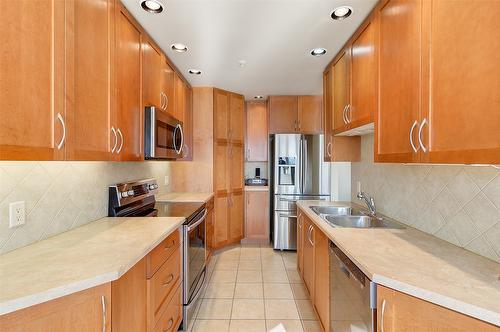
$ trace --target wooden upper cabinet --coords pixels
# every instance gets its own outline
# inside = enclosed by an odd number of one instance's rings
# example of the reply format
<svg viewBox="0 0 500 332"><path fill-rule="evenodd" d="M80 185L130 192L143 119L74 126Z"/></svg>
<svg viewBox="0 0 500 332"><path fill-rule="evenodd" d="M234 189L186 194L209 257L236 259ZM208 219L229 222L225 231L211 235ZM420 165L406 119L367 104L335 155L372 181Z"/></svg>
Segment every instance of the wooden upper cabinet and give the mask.
<svg viewBox="0 0 500 332"><path fill-rule="evenodd" d="M117 152L120 160L138 161L143 159L141 151L142 143L142 126L143 112L141 100L141 33L140 27L122 5L117 5L116 30L116 74L117 96L117 118L118 143Z"/></svg>
<svg viewBox="0 0 500 332"><path fill-rule="evenodd" d="M369 21L366 26L353 41L351 47L351 105L348 114L349 128L355 128L373 122L373 115L376 111L377 103L377 79L376 46L377 20Z"/></svg>
<svg viewBox="0 0 500 332"><path fill-rule="evenodd" d="M229 93L225 91L217 89L214 89L214 137L217 142L218 140L227 141L229 138L229 123L228 119L229 115Z"/></svg>
<svg viewBox="0 0 500 332"><path fill-rule="evenodd" d="M268 113L267 102L263 101L249 101L246 105L246 161L268 161Z"/></svg>
<svg viewBox="0 0 500 332"><path fill-rule="evenodd" d="M188 160L193 160L193 102L192 97L193 99L193 91L191 87L186 86L185 91L185 98L184 119L183 126L184 136L183 157L181 160L187 161Z"/></svg>
<svg viewBox="0 0 500 332"><path fill-rule="evenodd" d="M286 133L295 133L297 130L297 111L298 107L297 96L269 96L269 131L271 134Z"/></svg>
<svg viewBox="0 0 500 332"><path fill-rule="evenodd" d="M492 325L462 314L391 289L381 286L377 286L377 331L394 332L419 331L420 332L468 332L472 331L491 332L498 332L498 327ZM384 306L384 310L380 309Z"/></svg>
<svg viewBox="0 0 500 332"><path fill-rule="evenodd" d="M421 76L421 48L418 42L421 37L421 1L390 0L380 7L378 12L379 20L379 58L378 62L379 78L379 86L378 90L379 106L378 114L375 119L375 161L406 162L415 162L419 160L418 147L418 134L421 105L420 96ZM415 151L412 147L412 140L415 147ZM453 83L447 81L447 86Z"/></svg>
<svg viewBox="0 0 500 332"><path fill-rule="evenodd" d="M326 69L323 75L323 123L324 145L324 161L327 162L332 161L332 153L333 145L332 147L333 133L333 71L331 67Z"/></svg>
<svg viewBox="0 0 500 332"><path fill-rule="evenodd" d="M102 285L29 307L4 315L0 316L0 326L3 331L15 332L38 331L97 331L112 332L111 313L112 304L111 297L111 285L108 283Z"/></svg>
<svg viewBox="0 0 500 332"><path fill-rule="evenodd" d="M66 115L66 160L108 160L116 139L111 129L114 114L111 113L113 106L110 102L112 98L113 81L110 73L114 70L113 51L109 46L113 44L114 1L105 0L98 3L91 1L72 1L66 2Z"/></svg>
<svg viewBox="0 0 500 332"><path fill-rule="evenodd" d="M270 224L269 207L269 191L248 191L244 193L246 197L245 216L245 239L258 240L265 242L269 241Z"/></svg>
<svg viewBox="0 0 500 332"><path fill-rule="evenodd" d="M174 103L175 95L174 89L175 81L175 73L167 61L164 55L162 55L160 71L160 90L161 98L163 98L163 107L166 112L173 115L174 114L175 102Z"/></svg>
<svg viewBox="0 0 500 332"><path fill-rule="evenodd" d="M350 101L350 50L347 48L342 51L334 64L333 69L333 129L335 134L345 131L347 127L347 120L346 116Z"/></svg>
<svg viewBox="0 0 500 332"><path fill-rule="evenodd" d="M298 131L305 134L318 134L322 133L322 124L323 102L323 96L298 96L298 122L297 120Z"/></svg>
<svg viewBox="0 0 500 332"><path fill-rule="evenodd" d="M243 143L244 141L245 120L244 107L244 98L242 95L231 93L230 96L229 118L230 122L229 124L230 136L230 141L237 143Z"/></svg>
<svg viewBox="0 0 500 332"><path fill-rule="evenodd" d="M186 90L187 86L177 73L175 73L174 78L174 92L175 92L173 112L172 115L177 119L183 122L185 121L186 101ZM170 112L172 112L172 108L170 108Z"/></svg>
<svg viewBox="0 0 500 332"><path fill-rule="evenodd" d="M160 51L158 51L152 41L148 38L144 38L142 45L143 68L142 71L143 106L154 106L161 109L164 103L164 100L162 100L160 79L161 79L161 68L162 56Z"/></svg>
<svg viewBox="0 0 500 332"><path fill-rule="evenodd" d="M424 105L430 105L425 108L420 120L420 125L423 138L422 162L443 163L473 163L500 164L500 63L498 59L500 52L500 39L498 35L500 28L500 3L496 1L481 1L479 4L473 1L434 1L423 1L424 23L423 54L430 56L424 58L424 73L428 72L430 76L424 74L423 85ZM474 11L474 15L467 15Z"/></svg>
<svg viewBox="0 0 500 332"><path fill-rule="evenodd" d="M0 13L0 41L2 48L0 57L0 160L53 160L64 159L63 123L66 119L64 109L64 28L65 3L57 0L48 0L44 1L3 1Z"/></svg>

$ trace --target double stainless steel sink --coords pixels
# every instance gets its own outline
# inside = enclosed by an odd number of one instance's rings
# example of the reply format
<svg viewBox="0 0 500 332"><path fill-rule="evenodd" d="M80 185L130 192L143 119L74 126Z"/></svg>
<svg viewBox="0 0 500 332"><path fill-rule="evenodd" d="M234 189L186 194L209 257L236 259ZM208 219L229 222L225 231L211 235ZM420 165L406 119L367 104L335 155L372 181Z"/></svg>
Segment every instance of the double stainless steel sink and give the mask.
<svg viewBox="0 0 500 332"><path fill-rule="evenodd" d="M312 206L311 208L317 215L321 217L334 227L349 228L386 228L401 229L406 227L378 215L372 215L367 211L361 209L344 206Z"/></svg>

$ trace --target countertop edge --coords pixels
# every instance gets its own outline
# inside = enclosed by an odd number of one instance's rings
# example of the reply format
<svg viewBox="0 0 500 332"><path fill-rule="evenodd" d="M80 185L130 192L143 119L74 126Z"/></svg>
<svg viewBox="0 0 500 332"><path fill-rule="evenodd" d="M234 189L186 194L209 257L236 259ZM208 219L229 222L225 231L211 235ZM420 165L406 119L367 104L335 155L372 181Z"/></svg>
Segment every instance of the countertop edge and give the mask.
<svg viewBox="0 0 500 332"><path fill-rule="evenodd" d="M348 249L338 243L324 228L315 218L320 218L309 208L307 201L296 203L306 214L315 225L321 229L323 233L343 251L373 282L393 289L426 301L449 309L457 312L477 319L500 327L500 314L484 308L465 302L412 285L404 283L392 278L377 274L373 274L362 264L352 254ZM353 205L353 202L331 202L337 204L346 204Z"/></svg>
<svg viewBox="0 0 500 332"><path fill-rule="evenodd" d="M155 198L157 202L166 203L207 203L215 196L214 192L205 192L201 193L187 192L174 192L170 193L167 193L159 195ZM207 197L204 199L190 198L194 195L204 195ZM172 196L174 195L178 196L174 198L167 198L168 196Z"/></svg>
<svg viewBox="0 0 500 332"><path fill-rule="evenodd" d="M91 278L89 278L50 289L0 303L0 315L4 315L36 305L40 304L66 296L117 280L125 274L136 264L171 234L175 231L185 222L186 218L176 217L180 220L174 224L171 229L168 230L158 237L158 239L150 244L144 249L143 253L139 254L127 264L119 267L117 270L104 273ZM98 221L105 218L102 218L95 221Z"/></svg>

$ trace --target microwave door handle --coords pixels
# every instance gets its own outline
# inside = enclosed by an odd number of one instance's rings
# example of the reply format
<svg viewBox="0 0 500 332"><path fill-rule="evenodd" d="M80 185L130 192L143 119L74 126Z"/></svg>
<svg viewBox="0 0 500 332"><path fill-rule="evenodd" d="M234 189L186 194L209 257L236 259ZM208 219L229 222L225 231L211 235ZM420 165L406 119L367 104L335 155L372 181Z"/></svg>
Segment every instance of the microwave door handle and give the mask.
<svg viewBox="0 0 500 332"><path fill-rule="evenodd" d="M182 152L182 151L184 143L184 139L183 130L181 124L177 124L174 130L174 147L175 151L179 156ZM176 141L177 132L179 132L181 136L181 142L179 148L177 148Z"/></svg>

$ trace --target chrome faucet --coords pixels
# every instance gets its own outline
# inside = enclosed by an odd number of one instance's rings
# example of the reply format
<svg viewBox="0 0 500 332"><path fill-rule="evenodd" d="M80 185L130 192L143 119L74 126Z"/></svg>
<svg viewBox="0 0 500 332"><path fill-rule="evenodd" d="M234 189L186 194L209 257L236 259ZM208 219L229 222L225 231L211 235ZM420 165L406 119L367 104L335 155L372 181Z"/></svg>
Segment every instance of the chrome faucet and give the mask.
<svg viewBox="0 0 500 332"><path fill-rule="evenodd" d="M366 204L368 208L371 215L374 216L375 216L376 212L376 208L374 198L369 195L365 192L361 191L362 192L358 192L357 197L358 199L363 200Z"/></svg>

